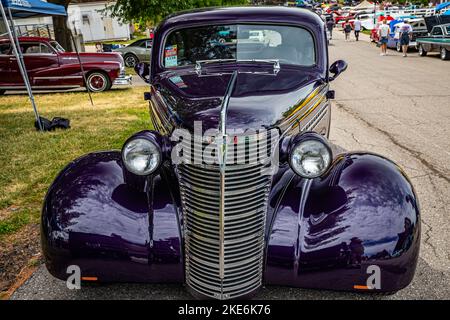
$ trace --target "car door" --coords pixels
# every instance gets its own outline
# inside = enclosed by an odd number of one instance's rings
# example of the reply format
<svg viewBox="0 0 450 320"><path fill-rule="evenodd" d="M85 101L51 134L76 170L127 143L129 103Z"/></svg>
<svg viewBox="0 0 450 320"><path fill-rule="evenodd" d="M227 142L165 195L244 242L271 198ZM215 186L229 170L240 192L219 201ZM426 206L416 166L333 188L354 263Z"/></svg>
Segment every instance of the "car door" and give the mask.
<svg viewBox="0 0 450 320"><path fill-rule="evenodd" d="M432 28L431 37L434 39L433 43L431 45L431 50L429 51L439 51L440 49L440 43L439 41L442 37L443 39L443 32L441 26L436 26Z"/></svg>
<svg viewBox="0 0 450 320"><path fill-rule="evenodd" d="M390 48L396 48L396 47L398 40L398 36L397 38L398 32L398 27L396 26L392 32L390 29L388 36L388 42L387 46Z"/></svg>
<svg viewBox="0 0 450 320"><path fill-rule="evenodd" d="M137 54L137 55L140 61L149 61L150 59L151 49L152 45L152 41L148 40L146 40L139 44L140 45L136 48Z"/></svg>
<svg viewBox="0 0 450 320"><path fill-rule="evenodd" d="M31 85L34 87L42 87L57 86L60 80L59 65L58 57L56 52L47 42L22 42L20 45L22 52L25 65ZM11 62L11 72L10 76L20 85L24 85L24 83L17 64L17 62L14 58Z"/></svg>

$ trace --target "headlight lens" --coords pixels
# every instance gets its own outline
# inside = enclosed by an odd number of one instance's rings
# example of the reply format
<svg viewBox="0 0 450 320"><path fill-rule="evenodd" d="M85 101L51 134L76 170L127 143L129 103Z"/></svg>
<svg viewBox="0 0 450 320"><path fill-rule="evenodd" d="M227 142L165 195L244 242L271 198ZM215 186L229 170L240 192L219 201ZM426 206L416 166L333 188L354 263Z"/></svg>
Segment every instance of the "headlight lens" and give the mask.
<svg viewBox="0 0 450 320"><path fill-rule="evenodd" d="M161 153L159 148L154 143L149 140L141 138L129 140L123 148L122 154L123 160L127 170L137 175L146 175L150 174L156 170L159 165L161 161Z"/></svg>
<svg viewBox="0 0 450 320"><path fill-rule="evenodd" d="M300 142L292 148L290 155L290 163L293 170L299 175L306 178L316 178L323 174L328 168L332 159L331 151L328 146L319 140L313 139L308 139Z"/></svg>

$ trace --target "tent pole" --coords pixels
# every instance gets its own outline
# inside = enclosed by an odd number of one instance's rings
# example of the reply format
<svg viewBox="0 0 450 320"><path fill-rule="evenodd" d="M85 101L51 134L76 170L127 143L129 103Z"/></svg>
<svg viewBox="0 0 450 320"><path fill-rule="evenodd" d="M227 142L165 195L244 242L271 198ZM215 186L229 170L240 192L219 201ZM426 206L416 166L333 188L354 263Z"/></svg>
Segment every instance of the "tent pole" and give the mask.
<svg viewBox="0 0 450 320"><path fill-rule="evenodd" d="M18 65L26 87L34 111L35 117L39 127L40 131L43 131L42 123L41 123L33 95L24 63L23 62L21 52L19 56L18 41L17 36L15 32L15 27L10 9L8 7L8 11L11 23L11 28L10 26L1 0L0 2L0 8L1 14L5 23L13 51L16 57Z"/></svg>
<svg viewBox="0 0 450 320"><path fill-rule="evenodd" d="M82 62L77 45L73 36L71 29L69 28L70 35L74 48L75 52L76 52L78 60L80 65L80 69L85 83L88 94L91 104L91 106L94 106L93 100L91 94L91 92L88 85L87 84L86 74L85 74Z"/></svg>

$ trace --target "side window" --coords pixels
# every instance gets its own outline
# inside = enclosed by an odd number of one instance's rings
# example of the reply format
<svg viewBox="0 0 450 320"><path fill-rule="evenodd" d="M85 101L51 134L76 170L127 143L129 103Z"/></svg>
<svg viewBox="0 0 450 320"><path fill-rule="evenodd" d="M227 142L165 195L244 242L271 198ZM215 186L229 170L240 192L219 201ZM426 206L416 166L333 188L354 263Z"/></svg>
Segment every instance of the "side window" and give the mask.
<svg viewBox="0 0 450 320"><path fill-rule="evenodd" d="M145 48L151 48L151 42L149 41L143 41L140 45L140 47Z"/></svg>
<svg viewBox="0 0 450 320"><path fill-rule="evenodd" d="M40 53L49 54L50 54L54 53L48 45L41 43L40 46Z"/></svg>
<svg viewBox="0 0 450 320"><path fill-rule="evenodd" d="M25 44L21 44L21 49L24 55L25 54L50 54L54 52L45 44L41 43L27 43Z"/></svg>
<svg viewBox="0 0 450 320"><path fill-rule="evenodd" d="M3 43L1 44L0 45L0 55L6 55L10 53L10 44L8 43Z"/></svg>
<svg viewBox="0 0 450 320"><path fill-rule="evenodd" d="M21 45L22 49L22 53L25 54L39 54L40 52L40 44L23 44L25 45Z"/></svg>
<svg viewBox="0 0 450 320"><path fill-rule="evenodd" d="M432 31L432 35L441 35L443 34L442 31L441 27L434 27Z"/></svg>

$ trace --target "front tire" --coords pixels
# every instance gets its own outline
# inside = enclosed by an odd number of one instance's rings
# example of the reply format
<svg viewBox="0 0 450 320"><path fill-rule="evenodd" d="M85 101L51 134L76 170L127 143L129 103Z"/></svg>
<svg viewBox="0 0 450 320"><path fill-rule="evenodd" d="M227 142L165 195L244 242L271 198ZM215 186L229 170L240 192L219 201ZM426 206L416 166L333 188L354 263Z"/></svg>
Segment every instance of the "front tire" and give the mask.
<svg viewBox="0 0 450 320"><path fill-rule="evenodd" d="M423 56L422 57L427 55L427 51L425 50L421 44L420 44L418 49L419 55L419 56Z"/></svg>
<svg viewBox="0 0 450 320"><path fill-rule="evenodd" d="M136 55L129 53L124 56L124 62L127 67L135 68L134 67L139 63L139 60Z"/></svg>
<svg viewBox="0 0 450 320"><path fill-rule="evenodd" d="M3 95L4 95L4 94L6 91L7 90L0 89L0 96Z"/></svg>
<svg viewBox="0 0 450 320"><path fill-rule="evenodd" d="M110 89L112 84L109 78L104 72L96 71L88 74L88 76L86 80L87 81L86 85L91 92L102 92Z"/></svg>
<svg viewBox="0 0 450 320"><path fill-rule="evenodd" d="M449 60L450 58L450 51L443 47L441 47L440 52L440 56L442 60Z"/></svg>

